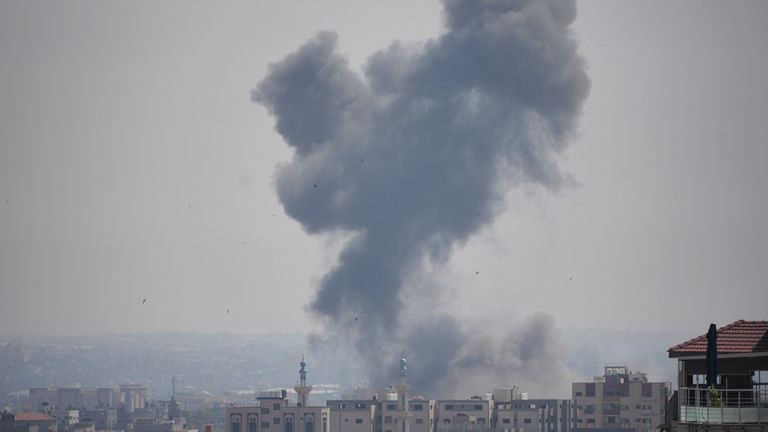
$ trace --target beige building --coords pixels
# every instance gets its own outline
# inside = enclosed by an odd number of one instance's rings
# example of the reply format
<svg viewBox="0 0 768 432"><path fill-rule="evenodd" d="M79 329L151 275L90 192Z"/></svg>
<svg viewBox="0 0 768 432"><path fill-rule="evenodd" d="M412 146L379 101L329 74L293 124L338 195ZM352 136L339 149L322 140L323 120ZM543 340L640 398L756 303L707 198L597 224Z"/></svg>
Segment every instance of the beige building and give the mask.
<svg viewBox="0 0 768 432"><path fill-rule="evenodd" d="M666 404L671 387L669 382L649 382L645 374L641 372L630 372L625 365L606 366L604 376L595 377L593 382L572 383L572 396L576 410L576 419L575 430L633 430L637 432L652 432L665 423Z"/></svg>
<svg viewBox="0 0 768 432"><path fill-rule="evenodd" d="M262 392L257 399L257 405L227 408L227 432L331 432L331 413L330 408L309 406L308 400L312 387L306 384L306 364L302 356L300 364L300 384L294 387L298 397L297 405L293 406L289 405L286 390L266 392Z"/></svg>
<svg viewBox="0 0 768 432"><path fill-rule="evenodd" d="M489 398L484 399L480 398L473 398L464 400L438 400L436 406L436 432L481 432L488 431L491 426L491 419L493 407L493 401Z"/></svg>
<svg viewBox="0 0 768 432"><path fill-rule="evenodd" d="M376 409L376 400L329 400L326 404L330 411L329 427L331 432L373 432Z"/></svg>

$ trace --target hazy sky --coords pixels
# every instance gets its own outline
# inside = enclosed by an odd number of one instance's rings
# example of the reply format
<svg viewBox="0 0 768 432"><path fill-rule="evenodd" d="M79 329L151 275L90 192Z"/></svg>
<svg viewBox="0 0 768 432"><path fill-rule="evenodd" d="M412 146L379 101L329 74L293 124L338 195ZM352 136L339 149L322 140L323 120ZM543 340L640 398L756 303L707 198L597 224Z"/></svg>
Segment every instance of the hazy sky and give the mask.
<svg viewBox="0 0 768 432"><path fill-rule="evenodd" d="M337 31L339 47L356 70L363 66L368 56L394 40L423 41L442 32L440 5L435 1L348 1L202 2L0 2L0 333L94 333L147 331L308 332L314 325L305 312L321 277L335 262L343 240L334 236L312 237L284 213L274 191L273 173L292 156L263 107L249 102L249 92L266 76L268 63L276 62L321 30ZM434 273L455 297L448 301L458 315L474 320L548 312L562 328L680 330L703 334L709 321L725 324L737 319L764 319L768 313L768 82L768 3L761 1L716 2L712 1L648 2L580 1L575 28L592 85L578 132L559 164L580 183L555 194L539 190L509 190L503 215L457 250L449 262Z"/></svg>

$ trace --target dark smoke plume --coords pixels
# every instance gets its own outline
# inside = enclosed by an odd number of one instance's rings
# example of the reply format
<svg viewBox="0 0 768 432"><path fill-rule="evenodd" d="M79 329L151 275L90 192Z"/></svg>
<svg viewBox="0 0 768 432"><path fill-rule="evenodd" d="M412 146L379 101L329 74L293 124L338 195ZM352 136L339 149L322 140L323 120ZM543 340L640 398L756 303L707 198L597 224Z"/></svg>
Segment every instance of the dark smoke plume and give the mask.
<svg viewBox="0 0 768 432"><path fill-rule="evenodd" d="M575 129L581 107L590 85L570 30L576 11L573 0L443 0L446 31L438 38L417 46L396 42L368 58L363 77L352 71L336 49L336 34L324 31L270 68L269 74L252 93L252 99L266 107L276 120L276 129L295 151L292 160L276 170L276 190L288 215L300 222L309 233L354 233L340 255L338 265L324 276L309 309L321 320L330 339L351 341L369 366L372 382L380 385L396 378L388 373L397 352L405 348L410 355L411 379L424 391L454 391L443 383L475 377L506 383L520 374L533 373L546 356L559 356L551 318L536 316L501 338L492 338L447 316L421 308L417 321L405 326L406 295L427 262L438 266L449 258L452 246L461 244L499 212L506 189L522 182L556 190L571 180L558 167L557 158Z"/></svg>

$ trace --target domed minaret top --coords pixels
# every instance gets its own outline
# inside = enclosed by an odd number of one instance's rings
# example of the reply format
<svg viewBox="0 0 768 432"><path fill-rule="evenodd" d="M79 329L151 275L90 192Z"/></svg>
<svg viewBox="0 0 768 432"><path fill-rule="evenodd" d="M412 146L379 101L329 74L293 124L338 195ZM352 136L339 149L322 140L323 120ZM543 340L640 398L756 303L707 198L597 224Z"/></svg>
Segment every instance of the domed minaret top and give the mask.
<svg viewBox="0 0 768 432"><path fill-rule="evenodd" d="M307 406L308 398L309 394L313 387L306 385L306 364L303 353L302 355L300 365L299 376L300 380L298 385L294 387L298 397L297 404L302 407Z"/></svg>

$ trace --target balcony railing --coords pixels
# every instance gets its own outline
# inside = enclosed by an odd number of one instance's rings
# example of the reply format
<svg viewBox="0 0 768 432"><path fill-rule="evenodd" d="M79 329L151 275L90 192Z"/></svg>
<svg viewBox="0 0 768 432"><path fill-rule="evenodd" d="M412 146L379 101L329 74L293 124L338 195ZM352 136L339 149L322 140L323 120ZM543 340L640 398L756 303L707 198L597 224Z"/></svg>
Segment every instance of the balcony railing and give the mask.
<svg viewBox="0 0 768 432"><path fill-rule="evenodd" d="M730 424L757 423L768 424L768 389L713 389L688 387L680 388L678 393L679 419L679 423Z"/></svg>

